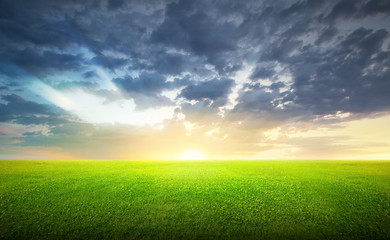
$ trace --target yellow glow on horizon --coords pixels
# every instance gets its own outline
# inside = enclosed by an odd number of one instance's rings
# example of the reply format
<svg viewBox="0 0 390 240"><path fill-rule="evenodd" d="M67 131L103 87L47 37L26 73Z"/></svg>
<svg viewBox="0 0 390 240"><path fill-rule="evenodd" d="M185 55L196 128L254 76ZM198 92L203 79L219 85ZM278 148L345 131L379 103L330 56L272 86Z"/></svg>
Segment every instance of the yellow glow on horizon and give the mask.
<svg viewBox="0 0 390 240"><path fill-rule="evenodd" d="M179 157L179 160L204 160L205 158L204 154L202 152L195 150L186 150L182 152Z"/></svg>

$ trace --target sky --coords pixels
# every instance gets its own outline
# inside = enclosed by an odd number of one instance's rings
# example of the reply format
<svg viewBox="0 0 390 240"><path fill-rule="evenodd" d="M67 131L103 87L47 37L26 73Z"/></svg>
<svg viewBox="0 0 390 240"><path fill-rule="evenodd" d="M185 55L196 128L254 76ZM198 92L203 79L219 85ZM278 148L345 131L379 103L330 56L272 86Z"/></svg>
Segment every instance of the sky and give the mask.
<svg viewBox="0 0 390 240"><path fill-rule="evenodd" d="M123 0L0 0L0 159L142 159L159 160L196 159L260 159L390 159L390 1L384 0L293 1L289 0L260 1L160 0L127 1Z"/></svg>

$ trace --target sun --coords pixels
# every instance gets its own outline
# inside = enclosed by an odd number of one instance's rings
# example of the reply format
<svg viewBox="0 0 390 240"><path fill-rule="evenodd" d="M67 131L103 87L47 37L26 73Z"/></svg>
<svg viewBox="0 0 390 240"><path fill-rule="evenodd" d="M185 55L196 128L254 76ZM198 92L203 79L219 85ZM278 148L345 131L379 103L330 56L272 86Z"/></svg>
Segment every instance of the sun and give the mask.
<svg viewBox="0 0 390 240"><path fill-rule="evenodd" d="M195 150L186 150L182 152L179 157L179 160L204 160L205 158L203 153L199 151Z"/></svg>

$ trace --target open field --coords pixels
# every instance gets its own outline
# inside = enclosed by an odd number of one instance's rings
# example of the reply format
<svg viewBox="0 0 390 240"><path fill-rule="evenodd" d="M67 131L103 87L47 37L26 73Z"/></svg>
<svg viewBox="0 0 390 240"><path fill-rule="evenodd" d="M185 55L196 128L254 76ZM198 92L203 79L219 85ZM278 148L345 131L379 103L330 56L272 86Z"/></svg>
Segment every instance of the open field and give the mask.
<svg viewBox="0 0 390 240"><path fill-rule="evenodd" d="M0 161L0 239L221 239L390 239L390 161L160 161L4 161Z"/></svg>

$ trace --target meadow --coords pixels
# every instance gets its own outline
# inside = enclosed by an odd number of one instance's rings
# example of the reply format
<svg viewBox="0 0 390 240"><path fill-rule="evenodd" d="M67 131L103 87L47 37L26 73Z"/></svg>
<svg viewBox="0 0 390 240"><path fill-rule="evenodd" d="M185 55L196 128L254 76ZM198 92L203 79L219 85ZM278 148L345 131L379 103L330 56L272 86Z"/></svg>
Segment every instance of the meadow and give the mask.
<svg viewBox="0 0 390 240"><path fill-rule="evenodd" d="M390 161L0 161L0 239L390 239Z"/></svg>

